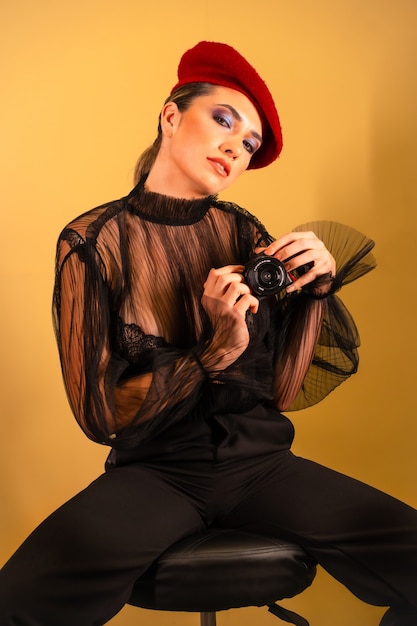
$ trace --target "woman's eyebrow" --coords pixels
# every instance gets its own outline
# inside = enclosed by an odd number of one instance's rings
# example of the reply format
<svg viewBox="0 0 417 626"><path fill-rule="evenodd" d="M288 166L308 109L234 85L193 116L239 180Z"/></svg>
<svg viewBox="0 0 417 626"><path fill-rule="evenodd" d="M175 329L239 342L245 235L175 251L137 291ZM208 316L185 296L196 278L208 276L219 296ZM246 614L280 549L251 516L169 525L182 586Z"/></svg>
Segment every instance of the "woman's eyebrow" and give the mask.
<svg viewBox="0 0 417 626"><path fill-rule="evenodd" d="M232 114L234 118L238 121L242 121L242 118L238 111L232 106L228 104L222 103L221 103L216 106L222 106L228 109ZM262 137L260 134L253 130L251 130L251 134L261 143L263 142Z"/></svg>

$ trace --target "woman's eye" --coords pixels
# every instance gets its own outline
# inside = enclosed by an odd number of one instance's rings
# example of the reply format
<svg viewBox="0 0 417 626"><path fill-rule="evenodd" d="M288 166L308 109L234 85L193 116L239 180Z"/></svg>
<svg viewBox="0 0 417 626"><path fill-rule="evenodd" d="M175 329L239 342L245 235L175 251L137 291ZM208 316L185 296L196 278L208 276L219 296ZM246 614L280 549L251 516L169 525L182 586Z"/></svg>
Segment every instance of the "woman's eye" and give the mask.
<svg viewBox="0 0 417 626"><path fill-rule="evenodd" d="M257 144L251 142L247 140L245 140L244 139L243 144L246 150L251 154L254 154L258 147Z"/></svg>
<svg viewBox="0 0 417 626"><path fill-rule="evenodd" d="M230 129L232 124L230 119L226 118L228 117L223 115L218 114L214 114L213 117L214 120L219 124Z"/></svg>

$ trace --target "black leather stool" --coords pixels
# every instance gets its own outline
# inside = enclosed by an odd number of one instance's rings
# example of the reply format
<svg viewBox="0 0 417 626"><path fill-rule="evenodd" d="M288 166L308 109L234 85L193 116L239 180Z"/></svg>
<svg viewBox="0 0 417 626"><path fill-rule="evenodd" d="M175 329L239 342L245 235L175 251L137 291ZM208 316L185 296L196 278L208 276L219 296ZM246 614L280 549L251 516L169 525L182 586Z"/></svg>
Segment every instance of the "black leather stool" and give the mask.
<svg viewBox="0 0 417 626"><path fill-rule="evenodd" d="M168 549L136 583L129 604L143 608L173 611L200 612L200 626L216 626L216 611L247 606L268 606L270 611L283 620L301 626L308 626L308 622L300 616L274 603L278 600L292 597L307 588L313 581L316 571L316 563L298 546L289 542L236 530L210 529L202 533L183 539Z"/></svg>

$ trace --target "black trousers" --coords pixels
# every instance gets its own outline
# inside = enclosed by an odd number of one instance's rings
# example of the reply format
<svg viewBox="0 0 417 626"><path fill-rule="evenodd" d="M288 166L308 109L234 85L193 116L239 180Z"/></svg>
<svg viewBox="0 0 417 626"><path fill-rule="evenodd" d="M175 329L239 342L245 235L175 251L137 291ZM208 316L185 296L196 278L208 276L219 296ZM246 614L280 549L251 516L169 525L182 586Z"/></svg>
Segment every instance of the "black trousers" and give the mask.
<svg viewBox="0 0 417 626"><path fill-rule="evenodd" d="M27 539L0 571L0 626L101 626L118 612L128 600L133 583L164 550L181 538L212 525L261 532L291 539L303 546L326 570L365 602L393 608L383 620L384 626L412 626L417 624L417 511L380 491L310 461L294 456L289 449L293 436L292 426L286 418L259 407L241 416L228 415L199 424L186 424L172 429L143 450L112 454L106 472L44 521Z"/></svg>

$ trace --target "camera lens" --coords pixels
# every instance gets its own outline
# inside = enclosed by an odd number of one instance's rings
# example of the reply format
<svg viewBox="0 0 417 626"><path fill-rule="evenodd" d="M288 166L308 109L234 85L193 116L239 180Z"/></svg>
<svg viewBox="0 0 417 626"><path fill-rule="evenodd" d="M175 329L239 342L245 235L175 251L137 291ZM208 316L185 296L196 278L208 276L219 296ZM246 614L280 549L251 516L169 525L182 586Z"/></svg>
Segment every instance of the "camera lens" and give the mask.
<svg viewBox="0 0 417 626"><path fill-rule="evenodd" d="M265 255L262 253L247 263L245 270L245 278L247 283L250 287L255 295L262 296L276 294L292 282L282 263L273 257Z"/></svg>
<svg viewBox="0 0 417 626"><path fill-rule="evenodd" d="M279 284L280 280L280 276L279 276L276 268L262 267L258 274L258 278L259 282L263 287L268 288L276 284Z"/></svg>

